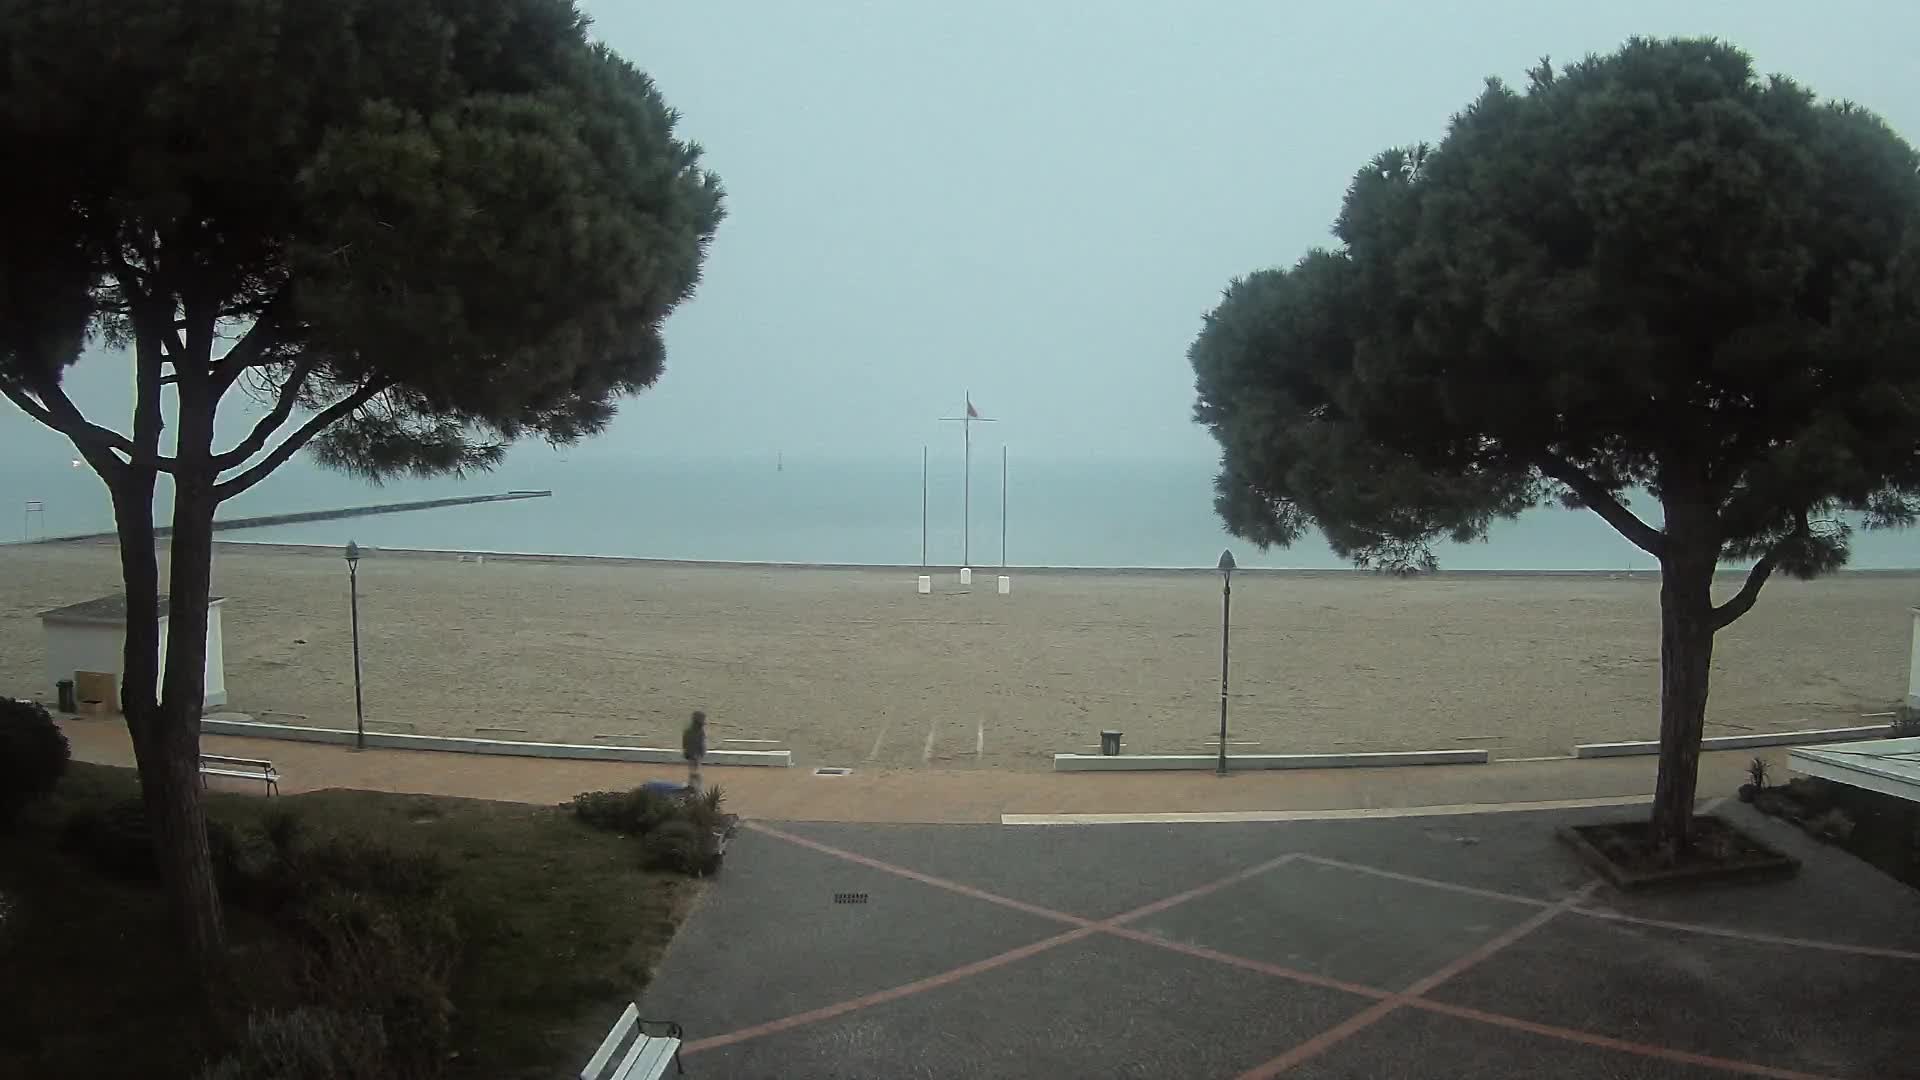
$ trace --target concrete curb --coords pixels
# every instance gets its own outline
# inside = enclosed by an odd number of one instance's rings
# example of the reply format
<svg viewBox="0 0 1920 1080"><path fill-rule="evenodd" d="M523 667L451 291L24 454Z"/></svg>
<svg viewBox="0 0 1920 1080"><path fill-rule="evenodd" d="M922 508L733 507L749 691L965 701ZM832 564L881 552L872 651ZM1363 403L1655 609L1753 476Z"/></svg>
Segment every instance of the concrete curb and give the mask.
<svg viewBox="0 0 1920 1080"><path fill-rule="evenodd" d="M1889 734L1890 725L1882 725L1754 734L1750 735L1707 737L1702 740L1702 752L1759 747L1859 740ZM1658 740L1576 745L1574 756L1581 759L1659 754L1660 746Z"/></svg>
<svg viewBox="0 0 1920 1080"><path fill-rule="evenodd" d="M1490 755L1488 750L1437 750L1404 752L1373 752L1334 754L1230 754L1227 760L1230 771L1284 769L1306 769L1464 764L1489 764ZM1121 755L1055 754L1053 771L1102 771L1214 770L1218 763L1218 755Z"/></svg>
<svg viewBox="0 0 1920 1080"><path fill-rule="evenodd" d="M565 759L606 760L656 764L684 764L685 758L679 750L625 746L562 744L367 731L364 744L371 748L466 753ZM353 746L356 733L350 730L260 723L208 717L201 721L202 734L264 738ZM703 759L704 766L754 766L784 768L791 766L791 751L710 750Z"/></svg>

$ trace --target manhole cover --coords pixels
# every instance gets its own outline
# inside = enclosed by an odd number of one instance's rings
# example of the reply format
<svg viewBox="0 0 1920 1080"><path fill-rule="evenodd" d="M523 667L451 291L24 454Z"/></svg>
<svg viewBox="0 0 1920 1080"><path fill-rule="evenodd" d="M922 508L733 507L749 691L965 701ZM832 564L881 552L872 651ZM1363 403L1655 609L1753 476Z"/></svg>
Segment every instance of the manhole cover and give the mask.
<svg viewBox="0 0 1920 1080"><path fill-rule="evenodd" d="M852 768L840 767L816 767L813 771L813 775L818 776L843 776L848 775L852 772Z"/></svg>

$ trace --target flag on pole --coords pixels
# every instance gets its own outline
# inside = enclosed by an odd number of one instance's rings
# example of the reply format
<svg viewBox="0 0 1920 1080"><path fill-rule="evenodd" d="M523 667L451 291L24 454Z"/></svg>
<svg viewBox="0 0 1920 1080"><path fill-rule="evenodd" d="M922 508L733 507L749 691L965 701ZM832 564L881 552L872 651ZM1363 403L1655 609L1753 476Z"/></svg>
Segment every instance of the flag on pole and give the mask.
<svg viewBox="0 0 1920 1080"><path fill-rule="evenodd" d="M979 413L968 396L966 403L966 411L967 417L971 419L975 418L979 418Z"/></svg>

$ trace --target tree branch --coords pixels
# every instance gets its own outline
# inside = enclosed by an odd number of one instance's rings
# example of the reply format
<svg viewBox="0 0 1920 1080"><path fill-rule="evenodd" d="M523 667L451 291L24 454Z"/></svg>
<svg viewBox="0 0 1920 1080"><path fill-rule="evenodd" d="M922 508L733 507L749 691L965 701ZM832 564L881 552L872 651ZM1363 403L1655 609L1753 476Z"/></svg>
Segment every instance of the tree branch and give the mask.
<svg viewBox="0 0 1920 1080"><path fill-rule="evenodd" d="M218 393L224 393L238 378L241 373L258 362L262 354L279 341L279 328L275 320L275 313L288 291L284 287L262 305L252 325L212 368L213 386Z"/></svg>
<svg viewBox="0 0 1920 1080"><path fill-rule="evenodd" d="M312 359L302 358L280 390L273 409L256 424L248 436L232 450L215 456L213 461L217 473L240 466L264 447L271 436L280 429L291 415L314 365Z"/></svg>
<svg viewBox="0 0 1920 1080"><path fill-rule="evenodd" d="M1754 605L1762 588L1777 565L1780 548L1788 541L1783 540L1775 545L1752 567L1744 584L1737 594L1724 603L1712 609L1711 628L1716 631L1725 627L1746 614Z"/></svg>
<svg viewBox="0 0 1920 1080"><path fill-rule="evenodd" d="M86 451L93 450L107 456L116 464L133 463L171 473L175 462L172 458L142 453L131 440L119 433L87 421L56 384L43 383L31 387L33 397L16 385L0 383L0 392L36 421L67 436L91 463L95 459ZM127 463L111 457L113 451L127 456Z"/></svg>
<svg viewBox="0 0 1920 1080"><path fill-rule="evenodd" d="M348 396L334 403L315 415L257 463L233 478L215 485L213 491L215 502L223 502L244 492L262 480L327 427L356 411L374 397L392 385L392 380L377 380L366 384Z"/></svg>
<svg viewBox="0 0 1920 1080"><path fill-rule="evenodd" d="M1662 557L1666 546L1664 533L1643 522L1612 494L1581 469L1553 454L1541 453L1536 460L1536 465L1545 475L1566 485L1591 509L1629 541L1656 558Z"/></svg>

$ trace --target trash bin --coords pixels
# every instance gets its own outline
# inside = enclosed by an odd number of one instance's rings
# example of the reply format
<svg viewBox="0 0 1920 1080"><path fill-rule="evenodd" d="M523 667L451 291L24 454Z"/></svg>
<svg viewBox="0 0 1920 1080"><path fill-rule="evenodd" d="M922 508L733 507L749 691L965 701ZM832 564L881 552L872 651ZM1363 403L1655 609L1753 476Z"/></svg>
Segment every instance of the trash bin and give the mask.
<svg viewBox="0 0 1920 1080"><path fill-rule="evenodd" d="M71 714L78 713L78 702L73 679L56 681L58 708L60 712Z"/></svg>
<svg viewBox="0 0 1920 1080"><path fill-rule="evenodd" d="M1105 756L1115 756L1120 753L1122 732L1117 730L1102 730L1101 735L1101 754Z"/></svg>

